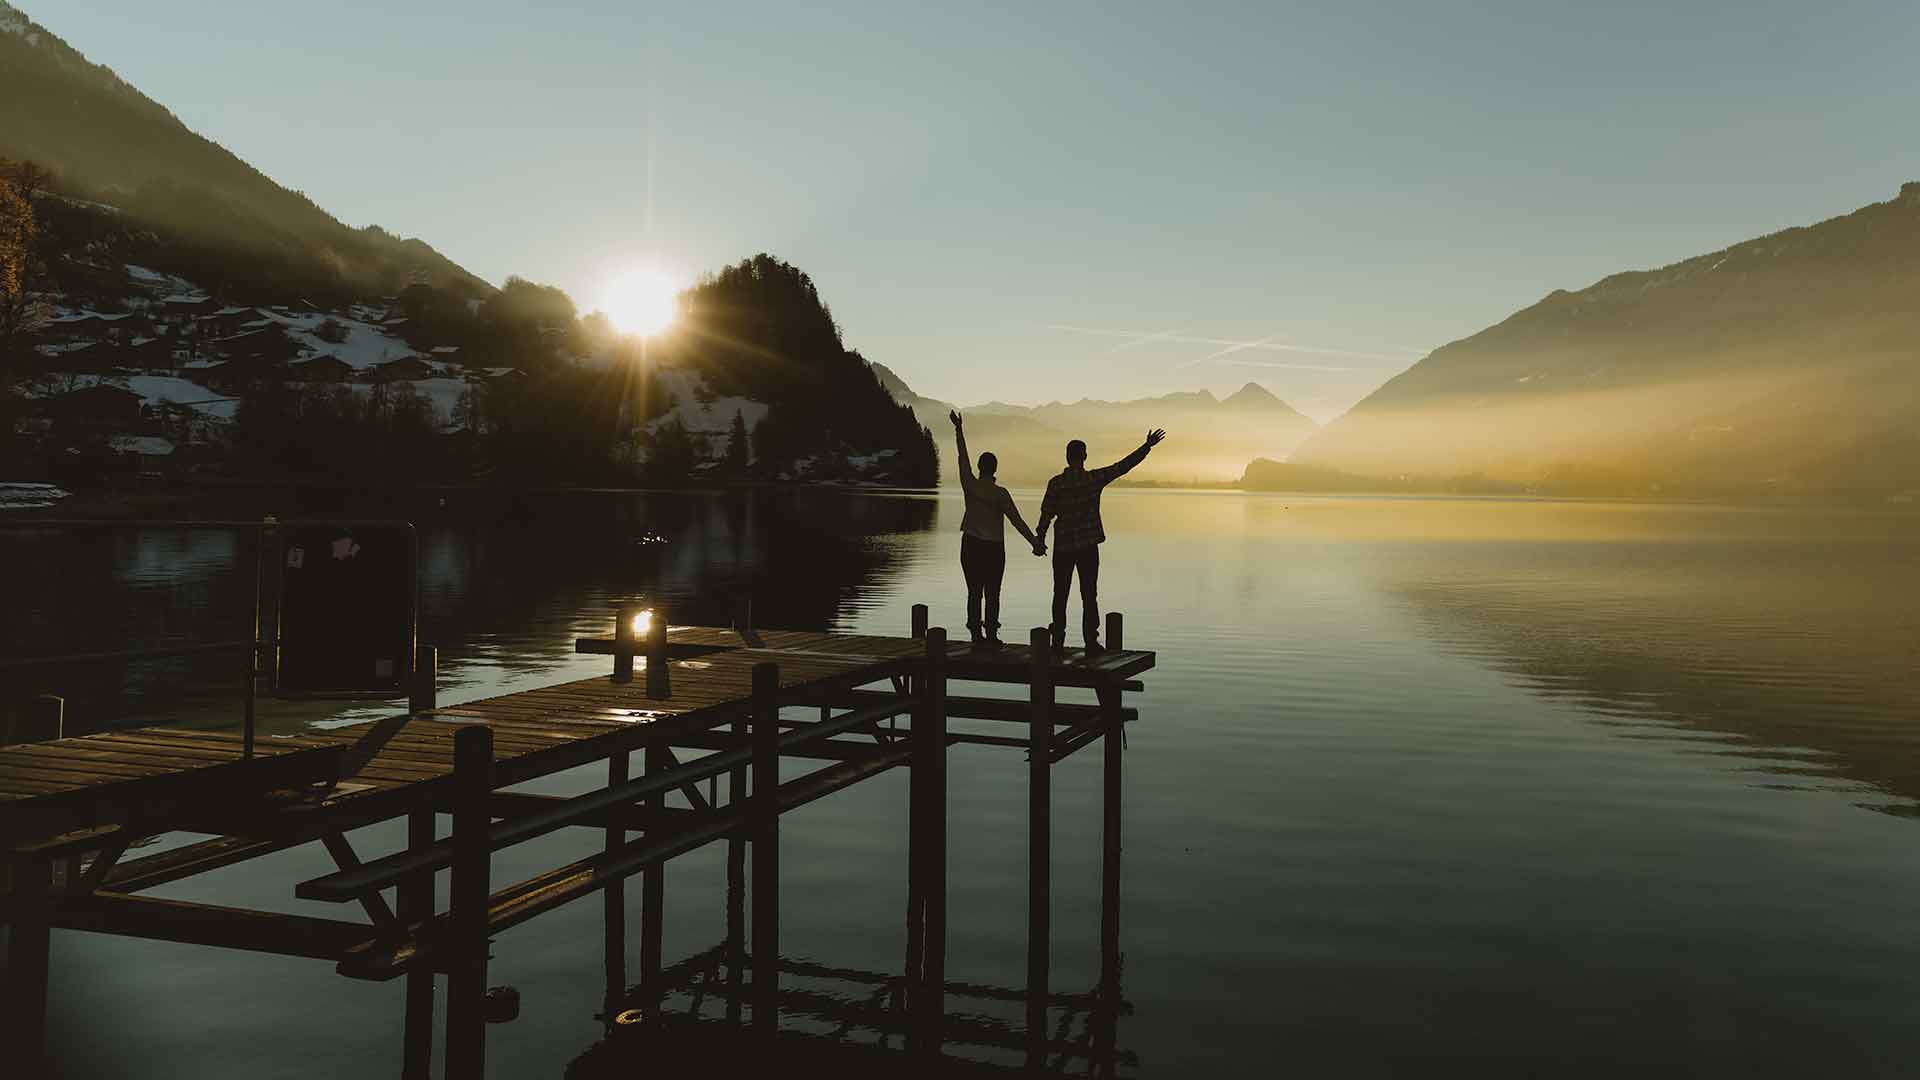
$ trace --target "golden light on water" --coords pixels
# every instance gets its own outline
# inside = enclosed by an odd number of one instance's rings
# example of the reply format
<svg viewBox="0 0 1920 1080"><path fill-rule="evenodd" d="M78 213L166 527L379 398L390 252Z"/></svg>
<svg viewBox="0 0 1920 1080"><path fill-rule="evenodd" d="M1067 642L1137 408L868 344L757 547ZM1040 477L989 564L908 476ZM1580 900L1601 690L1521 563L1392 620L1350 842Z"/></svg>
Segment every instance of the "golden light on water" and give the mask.
<svg viewBox="0 0 1920 1080"><path fill-rule="evenodd" d="M678 277L657 263L638 263L621 270L608 280L602 294L600 305L616 328L623 332L647 337L659 334L670 328L678 318L681 285Z"/></svg>
<svg viewBox="0 0 1920 1080"><path fill-rule="evenodd" d="M636 638L645 638L653 626L653 612L649 608L635 614L632 618L632 632Z"/></svg>

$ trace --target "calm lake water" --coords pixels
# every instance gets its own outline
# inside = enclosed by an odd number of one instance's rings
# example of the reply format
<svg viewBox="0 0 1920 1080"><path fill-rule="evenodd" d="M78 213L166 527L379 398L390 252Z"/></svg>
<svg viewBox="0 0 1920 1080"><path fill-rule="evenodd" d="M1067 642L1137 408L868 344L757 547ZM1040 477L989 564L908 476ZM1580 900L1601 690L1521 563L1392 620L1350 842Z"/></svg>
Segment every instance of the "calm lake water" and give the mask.
<svg viewBox="0 0 1920 1080"><path fill-rule="evenodd" d="M1121 1048L1138 1057L1133 1076L1386 1074L1911 1076L1920 1051L1920 517L1913 512L1117 491L1107 496L1103 599L1127 615L1130 646L1159 650L1126 755ZM678 621L724 621L733 597L750 593L759 625L904 633L915 601L963 634L956 497L757 493L574 497L420 512L423 639L441 646L442 703L604 673L607 659L571 655L574 636L605 633L609 601L632 593L666 597ZM63 1077L328 1077L397 1073L402 985L347 982L321 963L55 932L52 1042ZM56 539L0 529L8 650L89 649L225 633L246 618L234 541L218 534L106 534ZM897 973L904 953L906 775L899 770L794 813L784 831L783 953L823 964ZM952 753L949 977L1018 989L1025 975L1025 764L1017 751L957 747ZM603 1035L599 904L580 902L499 937L491 976L523 991L522 1018L489 1032L493 1076L557 1076ZM1092 989L1099 969L1099 753L1089 751L1055 770L1054 989ZM236 714L230 665L171 662L45 680L73 698L71 728L147 722L227 724ZM292 900L288 883L332 868L316 845L160 889L158 895L339 916L341 909ZM667 961L712 947L723 937L724 846L674 861L668 881ZM1046 620L1046 562L1010 554L1005 615L1009 637ZM267 701L263 723L280 732L382 714L383 706ZM591 851L599 835L580 829L495 857L501 879ZM397 843L397 829L355 835L363 856ZM547 791L584 790L584 776L554 778Z"/></svg>

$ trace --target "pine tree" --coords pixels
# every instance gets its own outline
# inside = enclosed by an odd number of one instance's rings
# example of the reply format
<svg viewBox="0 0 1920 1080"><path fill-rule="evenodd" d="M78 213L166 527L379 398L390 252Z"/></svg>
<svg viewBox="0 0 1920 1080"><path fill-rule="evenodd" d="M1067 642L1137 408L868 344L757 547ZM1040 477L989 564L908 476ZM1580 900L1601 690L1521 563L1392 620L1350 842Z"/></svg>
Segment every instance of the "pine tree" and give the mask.
<svg viewBox="0 0 1920 1080"><path fill-rule="evenodd" d="M744 472L748 464L749 456L749 435L742 411L737 409L732 422L725 458L727 469L736 475Z"/></svg>

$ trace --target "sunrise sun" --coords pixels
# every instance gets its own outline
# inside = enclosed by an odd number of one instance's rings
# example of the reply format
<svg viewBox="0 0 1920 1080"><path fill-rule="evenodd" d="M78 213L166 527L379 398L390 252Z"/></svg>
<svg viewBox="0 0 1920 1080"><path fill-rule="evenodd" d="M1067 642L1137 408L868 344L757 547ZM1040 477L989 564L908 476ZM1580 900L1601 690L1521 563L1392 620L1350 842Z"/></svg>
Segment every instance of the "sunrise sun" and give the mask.
<svg viewBox="0 0 1920 1080"><path fill-rule="evenodd" d="M656 335L670 328L678 316L680 283L674 275L658 264L642 263L624 268L609 279L603 291L601 305L614 325L622 332L644 336Z"/></svg>

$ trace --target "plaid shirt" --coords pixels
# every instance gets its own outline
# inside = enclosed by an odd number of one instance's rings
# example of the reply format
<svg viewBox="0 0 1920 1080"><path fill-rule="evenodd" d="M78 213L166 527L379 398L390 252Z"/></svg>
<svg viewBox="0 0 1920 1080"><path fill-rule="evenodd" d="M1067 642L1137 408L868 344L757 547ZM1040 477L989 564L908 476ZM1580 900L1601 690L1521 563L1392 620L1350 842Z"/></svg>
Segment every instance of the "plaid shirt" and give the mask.
<svg viewBox="0 0 1920 1080"><path fill-rule="evenodd" d="M1100 498L1104 487L1138 465L1147 455L1149 447L1143 446L1113 465L1091 470L1068 467L1050 480L1043 501L1037 532L1043 537L1052 521L1059 519L1052 546L1057 550L1068 551L1100 544L1106 539L1100 513Z"/></svg>

